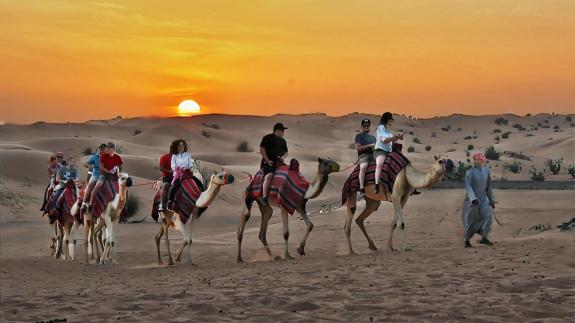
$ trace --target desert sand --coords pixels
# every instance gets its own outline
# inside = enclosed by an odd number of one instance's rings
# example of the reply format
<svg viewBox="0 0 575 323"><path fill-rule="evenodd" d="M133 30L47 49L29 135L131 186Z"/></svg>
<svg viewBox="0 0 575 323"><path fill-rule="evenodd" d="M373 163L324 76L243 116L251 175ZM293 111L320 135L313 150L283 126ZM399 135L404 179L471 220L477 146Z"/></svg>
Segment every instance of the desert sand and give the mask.
<svg viewBox="0 0 575 323"><path fill-rule="evenodd" d="M83 241L79 242L76 261L55 260L49 256L47 220L40 217L41 196L47 179L46 168L49 155L57 150L82 159L84 150L110 140L121 146L126 165L136 184L150 183L160 175L155 165L172 140L181 137L189 141L193 156L210 169L226 168L241 179L244 172L255 173L260 158L256 151L260 139L277 120L286 123L290 157L300 159L303 175L313 180L317 157L332 157L344 167L354 164L356 154L350 147L363 114L351 114L343 117L278 115L269 117L210 115L187 118L142 118L105 120L76 124L1 125L0 132L0 319L4 321L34 321L66 318L68 322L147 321L320 321L466 321L572 321L575 317L575 232L559 232L556 226L574 217L573 190L495 190L498 203L495 213L502 224L492 224L493 247L463 248L460 208L465 193L459 189L429 189L411 199L404 211L408 240L413 252L386 251L393 208L388 202L367 220L367 228L380 251L372 252L355 224L351 233L357 256L346 256L343 208L322 214L318 210L338 207L341 188L349 172L334 174L322 196L309 204L315 227L307 243L307 255L292 261L269 261L258 239L259 215L255 209L244 236L244 264L235 264L236 234L245 183L226 186L194 230L192 247L197 269L182 263L174 267L156 265L154 236L159 227L148 217L154 192L149 184L129 189L140 201L140 210L130 219L144 222L118 225L118 265L84 265ZM566 116L541 115L524 117L510 115L473 117L460 115L422 120L398 116L395 128L413 132L404 139L404 148L415 146L415 152L405 154L417 166L424 169L434 154L447 153L455 162L466 160L467 145L474 145L473 153L494 144L497 151L521 152L532 160L517 160L503 153L500 161L491 162L493 179L528 180L531 165L542 171L546 159L564 158L561 174L545 176L552 181L574 181L563 169L575 162L575 129ZM267 236L274 254L283 254L282 222L275 213ZM304 233L305 224L295 214L290 221L292 255ZM503 164L520 161L523 169L518 175L504 170ZM254 152L236 152L236 146L245 139ZM495 144L495 129L512 133ZM180 247L180 235L172 230L173 248ZM500 116L508 120L508 125L495 125L494 120ZM519 123L528 130L512 128ZM375 124L378 116L369 116ZM422 144L413 143L416 136Z"/></svg>

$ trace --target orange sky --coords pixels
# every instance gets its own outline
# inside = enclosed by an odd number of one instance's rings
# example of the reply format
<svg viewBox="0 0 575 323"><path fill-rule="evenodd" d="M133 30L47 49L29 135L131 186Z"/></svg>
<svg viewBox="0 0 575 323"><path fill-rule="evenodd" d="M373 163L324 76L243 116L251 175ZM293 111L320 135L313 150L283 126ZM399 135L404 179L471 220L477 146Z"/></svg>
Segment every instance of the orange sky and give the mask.
<svg viewBox="0 0 575 323"><path fill-rule="evenodd" d="M512 1L490 0L417 1L277 0L223 1L219 0L169 1L135 0L48 0L26 1L0 0L0 122L73 121L122 116L171 115L179 101L188 98L196 99L208 113L260 114L322 112L337 116L355 111L380 113L386 110L425 117L455 113L477 114L545 112L575 113L575 1L525 0Z"/></svg>

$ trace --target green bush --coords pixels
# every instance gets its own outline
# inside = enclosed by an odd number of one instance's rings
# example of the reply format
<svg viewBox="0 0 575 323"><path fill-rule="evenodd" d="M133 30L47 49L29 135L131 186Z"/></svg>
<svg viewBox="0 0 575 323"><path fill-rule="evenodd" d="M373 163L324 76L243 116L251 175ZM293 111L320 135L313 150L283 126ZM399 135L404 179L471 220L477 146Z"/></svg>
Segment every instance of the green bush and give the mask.
<svg viewBox="0 0 575 323"><path fill-rule="evenodd" d="M502 132L501 129L497 128L493 130L493 133L501 133Z"/></svg>
<svg viewBox="0 0 575 323"><path fill-rule="evenodd" d="M466 171L472 167L473 166L469 163L469 159L468 158L468 163L464 163L460 161L458 163L457 167L454 168L453 172L445 174L445 179L450 180L454 180L463 181L465 177Z"/></svg>
<svg viewBox="0 0 575 323"><path fill-rule="evenodd" d="M467 150L470 151L474 149L474 145L470 144L467 146Z"/></svg>
<svg viewBox="0 0 575 323"><path fill-rule="evenodd" d="M129 218L135 215L136 215L140 208L141 203L140 202L139 198L133 194L128 194L128 197L126 203L127 217Z"/></svg>
<svg viewBox="0 0 575 323"><path fill-rule="evenodd" d="M567 170L570 175L574 178L575 178L575 164L574 164L570 166L569 166Z"/></svg>
<svg viewBox="0 0 575 323"><path fill-rule="evenodd" d="M491 146L485 150L485 156L490 160L499 160L500 156L500 153L497 152L493 146Z"/></svg>
<svg viewBox="0 0 575 323"><path fill-rule="evenodd" d="M86 148L82 151L83 155L87 156L91 155L95 154L94 153L91 147L88 147Z"/></svg>
<svg viewBox="0 0 575 323"><path fill-rule="evenodd" d="M496 119L495 118L495 122L496 124L501 126L502 125L508 125L508 120L504 118L500 117Z"/></svg>
<svg viewBox="0 0 575 323"><path fill-rule="evenodd" d="M425 147L426 152L427 151L429 151L433 148L429 145Z"/></svg>
<svg viewBox="0 0 575 323"><path fill-rule="evenodd" d="M545 162L545 165L550 172L554 175L557 175L560 171L562 165L563 159L564 158L559 158L561 159L554 159L556 160L550 159Z"/></svg>
<svg viewBox="0 0 575 323"><path fill-rule="evenodd" d="M135 129L137 130L134 130L133 135L135 136L141 134L143 131L139 129Z"/></svg>
<svg viewBox="0 0 575 323"><path fill-rule="evenodd" d="M421 142L418 137L414 137L413 140L413 142L417 144L421 144Z"/></svg>
<svg viewBox="0 0 575 323"><path fill-rule="evenodd" d="M543 172L538 172L536 168L532 166L532 168L529 173L530 175L530 179L534 180L535 181L545 181L545 177Z"/></svg>
<svg viewBox="0 0 575 323"><path fill-rule="evenodd" d="M241 141L243 142L239 143L236 149L239 152L252 152L253 150L249 145L247 141Z"/></svg>
<svg viewBox="0 0 575 323"><path fill-rule="evenodd" d="M494 138L496 142L499 142L500 141L500 137L498 136L497 136Z"/></svg>
<svg viewBox="0 0 575 323"><path fill-rule="evenodd" d="M415 152L415 147L411 146L409 146L407 151L410 153Z"/></svg>
<svg viewBox="0 0 575 323"><path fill-rule="evenodd" d="M503 139L508 139L510 134L512 133L510 132L506 132L502 134L501 137Z"/></svg>
<svg viewBox="0 0 575 323"><path fill-rule="evenodd" d="M504 166L504 168L512 172L512 173L516 174L520 173L522 168L521 163L515 161L511 164L507 164L507 162Z"/></svg>
<svg viewBox="0 0 575 323"><path fill-rule="evenodd" d="M207 137L205 138L210 138L211 136L212 135L208 132L204 130L202 132L202 136Z"/></svg>

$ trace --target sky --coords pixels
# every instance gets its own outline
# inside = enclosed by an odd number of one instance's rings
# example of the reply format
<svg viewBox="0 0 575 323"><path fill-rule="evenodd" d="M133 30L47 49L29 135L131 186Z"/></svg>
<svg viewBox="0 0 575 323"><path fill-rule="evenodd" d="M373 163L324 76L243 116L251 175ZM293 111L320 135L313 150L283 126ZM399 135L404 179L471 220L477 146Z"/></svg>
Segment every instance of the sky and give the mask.
<svg viewBox="0 0 575 323"><path fill-rule="evenodd" d="M402 1L380 0L252 0L248 1L198 0L92 0L30 0L24 1L0 0L0 123L62 122L140 116L172 116L177 114L176 106L184 99L195 99L202 107L202 113L255 114L298 113L321 112L336 116L358 111L378 114L386 111L423 117L460 113L476 115L506 113L520 114L546 112L575 113L575 1L545 0L406 0Z"/></svg>

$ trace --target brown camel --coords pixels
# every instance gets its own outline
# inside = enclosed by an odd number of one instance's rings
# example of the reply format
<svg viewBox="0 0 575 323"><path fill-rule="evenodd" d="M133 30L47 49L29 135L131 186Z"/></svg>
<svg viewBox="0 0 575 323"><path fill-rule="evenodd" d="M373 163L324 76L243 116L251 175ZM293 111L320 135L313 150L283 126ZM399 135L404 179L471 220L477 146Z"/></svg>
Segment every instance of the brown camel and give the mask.
<svg viewBox="0 0 575 323"><path fill-rule="evenodd" d="M75 197L74 194L74 181L70 180L66 184L65 189L61 196L63 199L60 212L56 215L56 219L55 223L56 227L56 237L55 252L54 256L58 259L63 254L67 260L74 260L75 256L76 234L80 224L78 220L79 206L83 201L79 198L81 187L77 187Z"/></svg>
<svg viewBox="0 0 575 323"><path fill-rule="evenodd" d="M339 171L340 166L337 162L327 159L318 158L318 173L315 179L310 185L305 193L304 200L294 209L300 214L307 226L307 230L297 250L300 255L305 255L305 247L307 239L314 226L306 211L306 204L307 200L316 198L320 195L328 181L328 174ZM261 199L255 199L258 205L261 213L261 225L259 238L268 254L271 260L274 258L267 242L266 234L269 221L273 213L273 207L280 208L282 215L285 251L284 254L284 259L293 259L288 250L289 228L289 213L284 207L280 206L275 199L269 199L269 204L265 205ZM251 215L251 208L254 200L250 198L246 198L241 216L241 220L237 235L238 241L238 245L237 262L243 262L241 251L241 246L245 227ZM279 256L275 259L280 259Z"/></svg>
<svg viewBox="0 0 575 323"><path fill-rule="evenodd" d="M378 250L365 229L364 222L366 218L379 208L382 201L392 202L395 210L395 217L392 223L388 244L389 250L393 250L393 233L398 225L401 231L402 250L407 252L410 248L405 241L405 224L403 218L402 210L405 206L410 196L415 189L427 188L436 184L441 181L445 173L449 171L452 163L446 156L434 156L434 161L428 172L422 172L417 170L410 164L400 171L395 180L391 195L383 184L379 194L375 194L375 187L374 183L366 184L365 189L366 194L365 197L366 205L364 209L355 221L365 236L371 250ZM356 210L357 192L352 190L347 196L347 216L345 226L345 232L348 244L348 250L350 254L355 254L352 247L351 240L351 225Z"/></svg>

